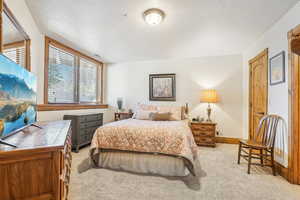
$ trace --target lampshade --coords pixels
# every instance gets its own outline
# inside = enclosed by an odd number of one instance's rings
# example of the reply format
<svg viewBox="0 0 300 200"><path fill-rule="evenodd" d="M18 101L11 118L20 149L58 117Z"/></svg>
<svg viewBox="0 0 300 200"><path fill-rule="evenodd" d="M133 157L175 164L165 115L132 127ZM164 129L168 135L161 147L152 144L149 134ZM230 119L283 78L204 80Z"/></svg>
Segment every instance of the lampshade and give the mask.
<svg viewBox="0 0 300 200"><path fill-rule="evenodd" d="M218 96L216 90L212 89L207 89L209 90L204 90L202 91L200 101L206 103L217 103L219 101Z"/></svg>

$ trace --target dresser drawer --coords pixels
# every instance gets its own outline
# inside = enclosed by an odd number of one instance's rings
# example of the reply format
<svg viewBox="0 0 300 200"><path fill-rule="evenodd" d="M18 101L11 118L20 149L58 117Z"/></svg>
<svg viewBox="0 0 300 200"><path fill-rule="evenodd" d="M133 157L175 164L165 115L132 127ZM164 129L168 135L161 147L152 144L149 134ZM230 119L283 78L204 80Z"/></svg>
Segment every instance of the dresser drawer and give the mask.
<svg viewBox="0 0 300 200"><path fill-rule="evenodd" d="M79 135L85 135L94 134L97 129L97 127L91 127L93 128L81 129L80 128Z"/></svg>
<svg viewBox="0 0 300 200"><path fill-rule="evenodd" d="M88 122L80 123L80 127L78 128L82 129L94 127L97 127L102 126L102 120L100 121L94 121Z"/></svg>
<svg viewBox="0 0 300 200"><path fill-rule="evenodd" d="M103 117L103 115L101 114L94 114L96 115L91 115L81 116L79 117L79 121L80 123L92 121L102 121Z"/></svg>

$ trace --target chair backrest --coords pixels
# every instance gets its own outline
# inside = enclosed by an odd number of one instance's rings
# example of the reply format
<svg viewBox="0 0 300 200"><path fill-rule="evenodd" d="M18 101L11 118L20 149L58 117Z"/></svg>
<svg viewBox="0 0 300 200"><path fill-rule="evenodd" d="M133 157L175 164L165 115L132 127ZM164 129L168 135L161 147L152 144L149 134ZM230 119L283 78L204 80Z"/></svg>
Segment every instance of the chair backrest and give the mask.
<svg viewBox="0 0 300 200"><path fill-rule="evenodd" d="M277 127L280 120L283 120L283 118L277 115L264 115L266 116L262 117L259 123L259 127L257 129L256 134L255 141L261 143L261 144L270 148L272 148L274 147L277 131Z"/></svg>

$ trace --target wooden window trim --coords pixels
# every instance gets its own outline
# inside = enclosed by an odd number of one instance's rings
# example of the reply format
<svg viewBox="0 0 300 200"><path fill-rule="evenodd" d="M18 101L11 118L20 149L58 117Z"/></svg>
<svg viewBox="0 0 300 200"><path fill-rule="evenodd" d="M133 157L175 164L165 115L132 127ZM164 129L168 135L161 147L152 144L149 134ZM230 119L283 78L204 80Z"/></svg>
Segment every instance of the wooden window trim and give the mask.
<svg viewBox="0 0 300 200"><path fill-rule="evenodd" d="M91 57L86 55L87 54L81 53L81 52L70 47L66 45L65 45L58 41L47 36L45 36L45 42L46 42L45 44L49 46L50 45L52 45L58 48L75 55L86 59L92 62L97 63L103 65L103 62L102 62ZM45 48L47 47L46 45Z"/></svg>
<svg viewBox="0 0 300 200"><path fill-rule="evenodd" d="M44 70L44 104L38 105L38 111L45 111L66 110L91 109L104 109L108 108L108 105L104 104L103 103L103 62L97 60L78 51L59 42L47 36L45 36L45 50L44 65L45 63ZM56 103L50 104L48 101L48 78L49 46L51 45L74 55L80 57L97 64L99 66L98 69L101 76L101 80L97 85L97 90L100 91L97 98L98 98L98 102L94 104L84 103L60 104L62 103L54 104Z"/></svg>
<svg viewBox="0 0 300 200"><path fill-rule="evenodd" d="M0 12L1 12L0 21L1 30L0 37L1 42L0 43L0 52L3 52L4 49L20 47L21 46L25 46L25 68L29 71L31 71L31 64L30 47L31 43L30 39L28 35L20 24L15 17L12 12L5 3L1 0L0 3L1 3ZM16 28L22 35L24 39L24 41L13 42L13 43L3 45L3 24L2 13L5 13L6 15L10 20Z"/></svg>
<svg viewBox="0 0 300 200"><path fill-rule="evenodd" d="M14 48L17 48L25 46L25 41L19 41L11 43L7 44L4 44L3 46L3 50Z"/></svg>
<svg viewBox="0 0 300 200"><path fill-rule="evenodd" d="M90 109L107 109L108 107L108 105L106 104L41 104L37 106L37 110L40 111L52 111L69 110L73 110Z"/></svg>

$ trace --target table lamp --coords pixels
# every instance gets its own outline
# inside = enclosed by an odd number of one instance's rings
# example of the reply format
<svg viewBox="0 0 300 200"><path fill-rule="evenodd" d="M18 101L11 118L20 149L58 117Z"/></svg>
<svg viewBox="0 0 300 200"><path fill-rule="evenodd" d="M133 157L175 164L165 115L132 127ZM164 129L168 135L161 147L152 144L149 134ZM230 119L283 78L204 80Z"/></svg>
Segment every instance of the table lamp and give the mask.
<svg viewBox="0 0 300 200"><path fill-rule="evenodd" d="M200 102L204 103L208 103L207 113L208 117L206 121L208 122L212 122L211 118L210 120L211 110L210 103L215 103L219 102L218 96L216 90L212 89L206 89L208 90L203 90L201 94Z"/></svg>

